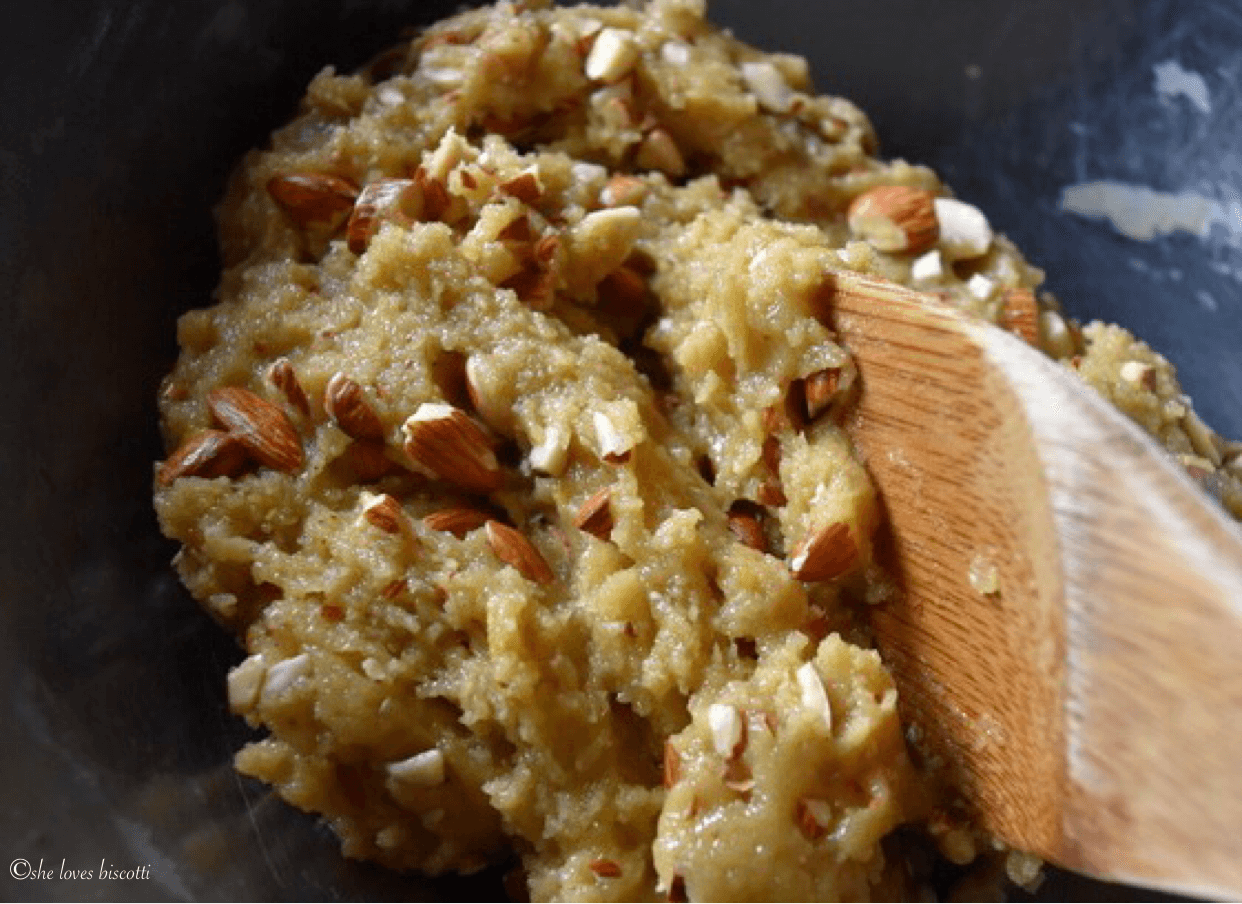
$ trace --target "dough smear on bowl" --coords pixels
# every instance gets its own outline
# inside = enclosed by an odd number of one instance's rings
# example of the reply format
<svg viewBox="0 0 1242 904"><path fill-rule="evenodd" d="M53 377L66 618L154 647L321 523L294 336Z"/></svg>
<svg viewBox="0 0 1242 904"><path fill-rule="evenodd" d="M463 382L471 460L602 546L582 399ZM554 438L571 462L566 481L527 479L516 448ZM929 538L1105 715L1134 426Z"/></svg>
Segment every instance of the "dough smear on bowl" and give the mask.
<svg viewBox="0 0 1242 904"><path fill-rule="evenodd" d="M1076 327L1035 291L1043 275L923 167L879 159L872 126L850 102L813 93L803 59L754 50L708 24L696 0L654 0L640 9L506 4L456 15L351 76L326 70L313 80L298 116L240 164L218 211L224 270L215 305L181 317L181 356L159 399L169 458L157 467L155 501L163 531L183 545L174 564L189 590L244 643L248 656L227 678L231 707L268 734L237 754L237 767L331 824L348 856L426 872L472 871L518 853L534 899L856 899L914 893L920 880L889 836L902 824L922 825L952 860L972 860L979 839L909 755L891 679L868 641L865 611L888 591L870 550L878 515L873 487L839 426L854 390L855 365L832 331L826 284L834 270L869 272L932 292L1013 330L1082 374L1159 438L1236 513L1242 510L1237 447L1221 441L1196 417L1167 362L1115 326ZM1011 858L1014 873L1029 880L1029 862Z"/></svg>

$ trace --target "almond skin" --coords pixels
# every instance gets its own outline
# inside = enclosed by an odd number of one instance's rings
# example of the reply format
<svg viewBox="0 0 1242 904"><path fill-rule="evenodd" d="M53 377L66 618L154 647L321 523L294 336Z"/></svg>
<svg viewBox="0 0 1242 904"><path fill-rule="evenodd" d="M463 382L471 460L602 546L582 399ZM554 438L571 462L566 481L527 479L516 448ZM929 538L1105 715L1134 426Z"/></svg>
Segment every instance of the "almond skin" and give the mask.
<svg viewBox="0 0 1242 904"><path fill-rule="evenodd" d="M357 481L361 483L370 483L390 475L402 473L402 467L387 456L383 442L356 440L348 445L342 453L339 460L343 461L352 471Z"/></svg>
<svg viewBox="0 0 1242 904"><path fill-rule="evenodd" d="M498 489L503 483L503 476L487 435L480 426L461 410L445 404L425 404L402 426L406 436L404 447L412 462L420 468L469 492L486 493Z"/></svg>
<svg viewBox="0 0 1242 904"><path fill-rule="evenodd" d="M247 450L239 439L223 431L208 429L191 436L160 465L157 474L158 483L167 486L180 477L191 476L212 478L221 476L234 477L244 472L248 459Z"/></svg>
<svg viewBox="0 0 1242 904"><path fill-rule="evenodd" d="M383 424L368 401L361 385L338 371L331 379L325 388L324 405L326 411L344 433L356 440L381 441L385 435Z"/></svg>
<svg viewBox="0 0 1242 904"><path fill-rule="evenodd" d="M813 420L826 410L834 399L840 384L840 370L836 368L827 368L808 375L805 379L805 393L807 413L809 419Z"/></svg>
<svg viewBox="0 0 1242 904"><path fill-rule="evenodd" d="M263 465L285 472L292 472L301 468L304 462L304 455L297 433L286 414L276 406L247 390L237 387L222 387L211 391L207 398L207 405L214 418L247 449L251 456Z"/></svg>
<svg viewBox="0 0 1242 904"><path fill-rule="evenodd" d="M574 522L576 527L602 540L609 540L614 524L610 506L611 488L605 487L595 493L584 502L578 512Z"/></svg>
<svg viewBox="0 0 1242 904"><path fill-rule="evenodd" d="M760 552L768 552L767 541L758 516L754 510L758 506L747 504L745 500L740 500L730 507L727 517L727 523L730 530L737 540L743 544Z"/></svg>
<svg viewBox="0 0 1242 904"><path fill-rule="evenodd" d="M266 185L269 194L298 224L304 226L312 222L328 220L352 207L358 192L353 183L341 177L320 173L291 173L273 176Z"/></svg>
<svg viewBox="0 0 1242 904"><path fill-rule="evenodd" d="M468 533L484 525L487 521L491 520L489 515L479 510L465 507L445 509L431 513L423 518L423 524L432 530L449 532L459 539L463 539Z"/></svg>
<svg viewBox="0 0 1242 904"><path fill-rule="evenodd" d="M554 579L554 574L544 558L525 536L515 529L490 519L485 526L488 542L496 556L519 571L523 576L535 583L544 584L551 583Z"/></svg>
<svg viewBox="0 0 1242 904"><path fill-rule="evenodd" d="M867 241L881 252L919 254L935 245L939 236L939 223L937 219L933 194L923 189L898 185L885 185L873 188L856 197L848 207L847 218L851 232Z"/></svg>
<svg viewBox="0 0 1242 904"><path fill-rule="evenodd" d="M303 416L308 416L310 412L309 400L298 379L295 370L286 358L280 358L272 364L268 371L268 379Z"/></svg>
<svg viewBox="0 0 1242 904"><path fill-rule="evenodd" d="M372 237L377 233L384 222L389 221L408 226L420 216L423 207L421 190L417 182L411 179L381 179L364 186L356 201L347 226L348 248L355 254L362 254L367 248Z"/></svg>
<svg viewBox="0 0 1242 904"><path fill-rule="evenodd" d="M832 580L846 573L857 563L859 551L847 524L836 522L818 528L810 532L792 554L789 561L790 570L798 580L811 582Z"/></svg>
<svg viewBox="0 0 1242 904"><path fill-rule="evenodd" d="M1018 336L1033 347L1039 348L1039 309L1034 294L1030 289L1014 288L1006 291L1002 298L1001 322L1003 327Z"/></svg>

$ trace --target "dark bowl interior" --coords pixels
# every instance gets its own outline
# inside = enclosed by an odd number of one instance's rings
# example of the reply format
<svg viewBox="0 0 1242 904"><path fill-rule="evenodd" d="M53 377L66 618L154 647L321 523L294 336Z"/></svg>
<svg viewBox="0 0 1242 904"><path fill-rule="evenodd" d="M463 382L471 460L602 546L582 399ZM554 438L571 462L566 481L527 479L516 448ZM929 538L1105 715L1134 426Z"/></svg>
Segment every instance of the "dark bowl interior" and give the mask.
<svg viewBox="0 0 1242 904"><path fill-rule="evenodd" d="M450 13L453 2L241 0L76 0L72 3L7 4L0 67L0 281L10 287L0 306L0 474L3 478L0 655L5 683L0 829L5 855L52 873L50 879L2 880L5 898L388 898L497 897L499 870L466 880L404 877L341 859L327 830L231 772L230 756L249 732L225 707L223 674L241 653L195 606L167 566L174 547L159 535L150 506L151 462L159 456L155 388L175 357L174 320L184 309L209 304L218 268L210 213L233 161L289 117L305 83L325 62L349 70L392 42L401 30ZM1242 436L1242 170L1237 166L1242 20L1231 5L1125 0L872 1L712 0L711 16L754 44L808 55L819 89L853 98L874 118L885 154L930 164L1041 265L1070 313L1123 323L1172 359L1207 420L1228 436ZM1149 240L1130 238L1105 221L1061 209L1064 188L1098 179L1188 198L1209 214ZM1057 874L1039 897L1131 898L1134 892ZM148 879L90 882L60 877L61 870L97 870L148 866Z"/></svg>

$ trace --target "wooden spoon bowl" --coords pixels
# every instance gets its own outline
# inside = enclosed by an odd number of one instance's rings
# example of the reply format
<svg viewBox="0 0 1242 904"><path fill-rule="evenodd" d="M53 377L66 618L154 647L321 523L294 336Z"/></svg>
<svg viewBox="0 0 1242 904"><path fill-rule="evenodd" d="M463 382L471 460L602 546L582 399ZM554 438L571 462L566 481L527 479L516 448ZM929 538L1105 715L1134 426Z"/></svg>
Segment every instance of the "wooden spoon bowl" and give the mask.
<svg viewBox="0 0 1242 904"><path fill-rule="evenodd" d="M873 614L880 650L894 673L906 718L976 811L980 823L1013 846L1100 878L1207 896L1242 897L1242 532L1144 433L1070 372L1004 331L970 318L935 298L853 273L836 274L835 325L858 362L862 393L849 427L886 506L892 569L900 591Z"/></svg>

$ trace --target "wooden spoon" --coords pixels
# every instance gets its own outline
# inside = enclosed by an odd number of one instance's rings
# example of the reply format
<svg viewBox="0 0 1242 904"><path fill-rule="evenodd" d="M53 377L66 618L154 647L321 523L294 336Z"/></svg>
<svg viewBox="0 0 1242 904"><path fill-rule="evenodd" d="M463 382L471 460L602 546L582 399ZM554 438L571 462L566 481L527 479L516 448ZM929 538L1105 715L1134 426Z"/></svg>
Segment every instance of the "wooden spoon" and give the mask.
<svg viewBox="0 0 1242 904"><path fill-rule="evenodd" d="M876 609L874 623L882 653L894 674L907 723L916 726L986 827L1013 846L1094 877L1204 896L1242 898L1242 531L1143 432L1070 372L1004 331L969 318L936 298L853 273L836 274L835 325L857 360L862 394L849 427L882 496L899 594ZM987 573L994 567L999 591L985 594Z"/></svg>

